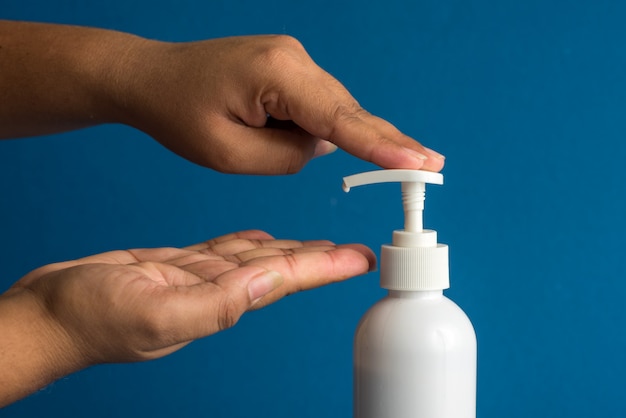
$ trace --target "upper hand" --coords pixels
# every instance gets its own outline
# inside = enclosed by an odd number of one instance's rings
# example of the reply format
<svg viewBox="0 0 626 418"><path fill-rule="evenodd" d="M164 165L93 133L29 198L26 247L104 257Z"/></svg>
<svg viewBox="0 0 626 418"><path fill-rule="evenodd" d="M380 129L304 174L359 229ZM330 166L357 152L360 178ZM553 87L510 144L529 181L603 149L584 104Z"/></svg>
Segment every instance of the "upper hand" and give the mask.
<svg viewBox="0 0 626 418"><path fill-rule="evenodd" d="M442 156L426 148L385 121L366 112L340 83L316 64L297 40L287 36L249 36L218 39L191 43L169 43L141 40L124 56L114 84L120 88L120 104L116 118L146 132L171 150L196 163L229 173L284 174L298 171L313 157L331 152L337 146L356 156L385 168L402 168L440 171L444 163Z"/></svg>

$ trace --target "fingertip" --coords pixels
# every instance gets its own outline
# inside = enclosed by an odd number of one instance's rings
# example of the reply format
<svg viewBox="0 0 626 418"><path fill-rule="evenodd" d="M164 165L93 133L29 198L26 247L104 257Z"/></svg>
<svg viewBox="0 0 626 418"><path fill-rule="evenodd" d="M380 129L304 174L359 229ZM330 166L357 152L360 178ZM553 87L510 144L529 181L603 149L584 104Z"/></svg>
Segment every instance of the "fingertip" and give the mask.
<svg viewBox="0 0 626 418"><path fill-rule="evenodd" d="M446 157L438 152L430 148L423 146L422 146L424 150L429 156L430 157L435 158L433 159L445 160Z"/></svg>
<svg viewBox="0 0 626 418"><path fill-rule="evenodd" d="M417 151L411 148L401 147L404 152L412 159L410 168L406 166L388 167L386 168L400 168L417 169L429 171L438 172L442 170L445 163L445 156L427 147L421 146L423 151Z"/></svg>
<svg viewBox="0 0 626 418"><path fill-rule="evenodd" d="M272 236L272 235L266 232L261 230L254 229L252 230L241 231L237 233L236 232L237 238L244 239L270 240L276 239Z"/></svg>
<svg viewBox="0 0 626 418"><path fill-rule="evenodd" d="M338 248L343 248L352 250L358 252L366 261L368 265L367 272L371 272L377 270L377 259L375 253L368 247L362 244L344 244L337 247Z"/></svg>
<svg viewBox="0 0 626 418"><path fill-rule="evenodd" d="M425 163L422 168L423 170L435 172L439 172L443 169L445 162L444 160L432 158L425 162Z"/></svg>
<svg viewBox="0 0 626 418"><path fill-rule="evenodd" d="M425 170L434 172L438 172L442 170L445 164L445 157L441 156L442 157L431 157L427 160L425 161L423 166L422 169Z"/></svg>
<svg viewBox="0 0 626 418"><path fill-rule="evenodd" d="M334 152L339 148L334 144L328 141L324 140L319 140L316 145L314 151L313 158L315 158L333 153Z"/></svg>
<svg viewBox="0 0 626 418"><path fill-rule="evenodd" d="M419 151L400 145L390 140L389 140L372 149L372 151L367 160L379 166L384 169L405 169L418 170L422 168L428 157Z"/></svg>
<svg viewBox="0 0 626 418"><path fill-rule="evenodd" d="M423 153L410 148L405 147L401 147L405 154L406 154L411 157L411 158L414 162L416 167L416 169L418 169L422 168L428 159L429 157Z"/></svg>
<svg viewBox="0 0 626 418"><path fill-rule="evenodd" d="M429 171L438 172L442 170L445 164L445 156L427 147L422 146L424 153L429 157L424 163L423 169Z"/></svg>

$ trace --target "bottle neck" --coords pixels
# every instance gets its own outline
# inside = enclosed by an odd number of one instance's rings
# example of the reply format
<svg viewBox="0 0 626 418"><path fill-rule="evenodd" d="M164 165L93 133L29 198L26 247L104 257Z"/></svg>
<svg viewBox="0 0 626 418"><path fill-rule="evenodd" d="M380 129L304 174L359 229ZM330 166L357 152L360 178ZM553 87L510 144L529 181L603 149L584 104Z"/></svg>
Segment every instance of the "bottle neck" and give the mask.
<svg viewBox="0 0 626 418"><path fill-rule="evenodd" d="M410 299L435 299L443 296L443 290L414 291L398 290L389 290L388 293L389 297L397 298Z"/></svg>

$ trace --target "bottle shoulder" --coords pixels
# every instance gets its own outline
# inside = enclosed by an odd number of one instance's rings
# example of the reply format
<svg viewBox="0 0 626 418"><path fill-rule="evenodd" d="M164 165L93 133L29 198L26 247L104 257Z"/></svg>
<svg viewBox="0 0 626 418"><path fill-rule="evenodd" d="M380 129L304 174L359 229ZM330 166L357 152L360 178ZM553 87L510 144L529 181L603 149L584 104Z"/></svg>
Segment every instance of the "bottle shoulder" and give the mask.
<svg viewBox="0 0 626 418"><path fill-rule="evenodd" d="M449 340L459 342L464 341L469 345L475 344L476 338L473 326L467 315L455 302L444 296L435 298L423 299L409 299L389 297L383 298L368 310L362 318L356 331L355 342L366 342L371 345L384 341L388 344L394 341L401 346L413 344L417 337L422 338L444 337Z"/></svg>
<svg viewBox="0 0 626 418"><path fill-rule="evenodd" d="M447 318L467 318L465 312L453 301L444 295L430 298L401 298L388 296L380 300L367 310L364 317L379 316L385 317L402 315L415 316L427 316L433 319L439 319L444 320Z"/></svg>

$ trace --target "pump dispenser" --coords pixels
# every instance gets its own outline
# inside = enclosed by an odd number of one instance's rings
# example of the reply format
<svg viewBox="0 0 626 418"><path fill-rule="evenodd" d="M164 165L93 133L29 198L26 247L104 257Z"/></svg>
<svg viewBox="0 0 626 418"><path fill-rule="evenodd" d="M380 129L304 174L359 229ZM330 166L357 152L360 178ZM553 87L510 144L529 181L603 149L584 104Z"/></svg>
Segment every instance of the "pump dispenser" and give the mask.
<svg viewBox="0 0 626 418"><path fill-rule="evenodd" d="M476 336L470 320L456 304L443 295L443 289L449 289L448 246L437 243L437 231L423 229L423 215L426 183L443 184L443 176L439 173L416 170L381 170L345 177L343 187L346 192L352 187L374 183L401 182L405 221L403 230L393 231L392 245L383 245L381 249L380 276L381 287L389 291L388 295L368 310L359 323L354 340L354 418L476 418Z"/></svg>

